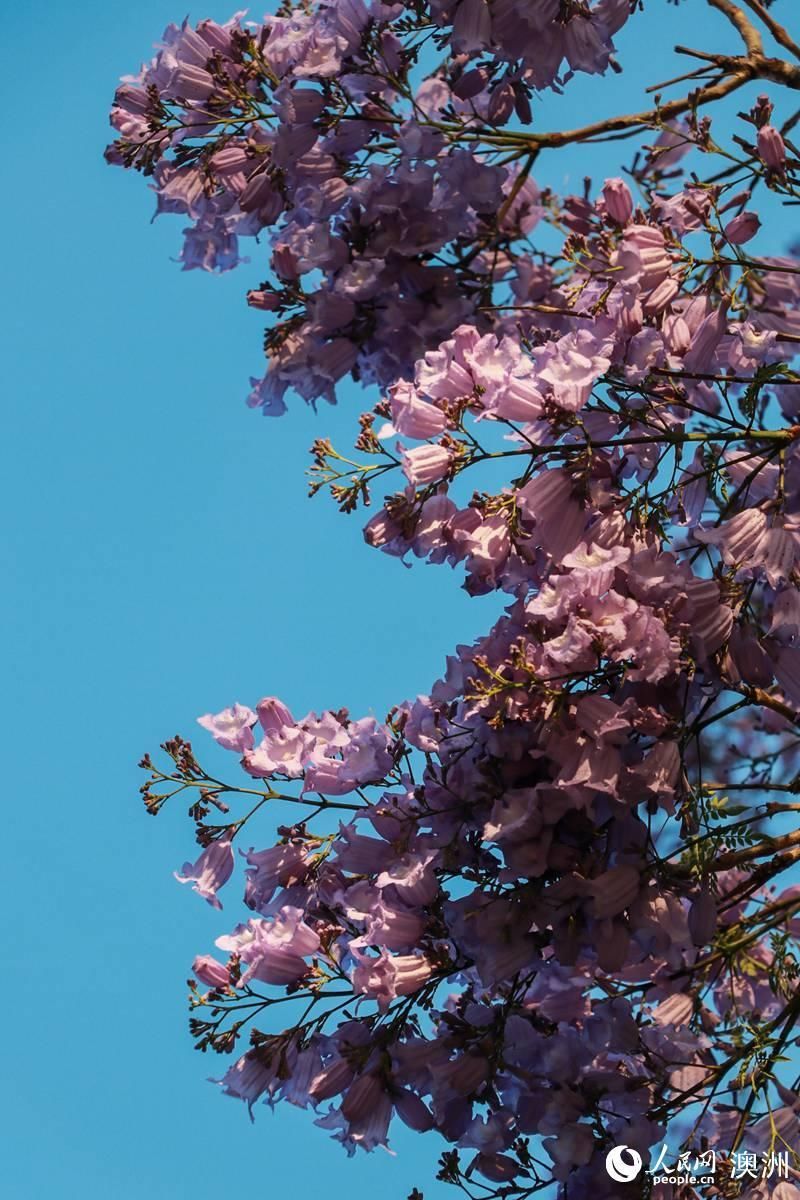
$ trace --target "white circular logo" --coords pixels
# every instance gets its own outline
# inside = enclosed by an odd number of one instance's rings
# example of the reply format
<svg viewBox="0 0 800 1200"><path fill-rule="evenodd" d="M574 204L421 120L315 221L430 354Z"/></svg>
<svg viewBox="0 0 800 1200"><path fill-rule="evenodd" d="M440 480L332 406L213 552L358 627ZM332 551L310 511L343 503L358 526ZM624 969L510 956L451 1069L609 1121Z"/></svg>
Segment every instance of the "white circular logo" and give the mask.
<svg viewBox="0 0 800 1200"><path fill-rule="evenodd" d="M608 1175L618 1183L631 1183L640 1173L643 1163L641 1155L634 1149L623 1145L611 1149L606 1156L605 1164Z"/></svg>

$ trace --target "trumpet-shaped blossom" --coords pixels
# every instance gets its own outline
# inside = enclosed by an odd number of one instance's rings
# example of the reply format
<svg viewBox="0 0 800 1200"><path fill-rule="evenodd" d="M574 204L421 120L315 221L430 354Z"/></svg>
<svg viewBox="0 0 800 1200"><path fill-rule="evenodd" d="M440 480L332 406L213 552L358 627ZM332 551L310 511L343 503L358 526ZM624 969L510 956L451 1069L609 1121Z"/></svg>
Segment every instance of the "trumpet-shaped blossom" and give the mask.
<svg viewBox="0 0 800 1200"><path fill-rule="evenodd" d="M234 856L230 838L222 838L211 843L201 854L193 864L189 862L184 863L181 873L175 872L176 879L182 883L191 882L194 890L215 908L222 908L221 902L217 898L217 891L228 882L234 870Z"/></svg>

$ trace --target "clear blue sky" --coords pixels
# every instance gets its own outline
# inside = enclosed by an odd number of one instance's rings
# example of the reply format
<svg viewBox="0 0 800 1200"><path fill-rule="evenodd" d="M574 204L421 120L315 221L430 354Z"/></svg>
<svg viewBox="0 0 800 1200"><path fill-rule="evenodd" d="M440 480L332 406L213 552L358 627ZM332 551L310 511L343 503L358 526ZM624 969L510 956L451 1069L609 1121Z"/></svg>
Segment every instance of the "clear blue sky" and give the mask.
<svg viewBox="0 0 800 1200"><path fill-rule="evenodd" d="M142 180L103 166L108 107L118 75L135 70L168 21L185 15L171 0L88 1L76 6L53 2L6 6L1 57L4 264L0 327L5 405L2 454L5 661L4 713L2 1044L0 1055L0 1128L4 1134L3 1195L15 1200L216 1198L234 1180L264 1198L325 1186L327 1196L403 1198L418 1183L430 1198L451 1192L427 1180L442 1145L412 1135L395 1137L396 1159L380 1153L351 1160L305 1114L282 1105L274 1115L260 1107L254 1128L243 1109L204 1081L224 1064L193 1052L186 1030L185 987L189 964L241 915L233 894L218 915L171 877L192 850L190 827L179 811L148 819L137 799L139 755L176 731L194 735L197 714L275 692L298 711L334 705L382 715L393 702L427 689L449 648L488 627L498 600L469 601L446 568L409 570L363 546L358 518L341 518L323 498L306 501L306 449L317 434L348 435L362 400L354 388L343 409L314 415L299 402L283 421L267 421L243 407L248 375L261 372L260 319L244 307L244 293L262 274L257 260L222 279L181 272L170 259L179 246L180 219L149 224L154 202ZM653 13L619 39L627 74L610 82L583 81L536 117L541 127L587 119L671 69L663 50L675 39L709 45L698 0L677 11L653 0ZM540 174L551 184L619 172L614 146L553 157ZM231 11L214 4L191 15L226 18Z"/></svg>

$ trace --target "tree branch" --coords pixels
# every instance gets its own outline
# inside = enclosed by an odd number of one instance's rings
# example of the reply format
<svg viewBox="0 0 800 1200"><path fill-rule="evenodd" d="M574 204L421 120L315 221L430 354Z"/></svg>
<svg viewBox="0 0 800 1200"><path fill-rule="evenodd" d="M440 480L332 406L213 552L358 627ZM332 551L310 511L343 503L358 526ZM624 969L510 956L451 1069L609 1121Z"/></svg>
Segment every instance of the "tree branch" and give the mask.
<svg viewBox="0 0 800 1200"><path fill-rule="evenodd" d="M709 5L723 13L736 28L742 39L750 56L763 54L763 43L759 33L742 10L730 0L708 0Z"/></svg>
<svg viewBox="0 0 800 1200"><path fill-rule="evenodd" d="M760 0L743 0L746 5L755 13L766 27L774 39L794 56L800 60L800 46L791 37L785 27L779 24L770 14Z"/></svg>
<svg viewBox="0 0 800 1200"><path fill-rule="evenodd" d="M608 118L572 129L525 135L506 135L506 140L518 140L532 149L543 148L555 148L589 139L607 133L663 124L694 109L719 101L755 79L763 79L800 91L800 68L779 59L767 57L762 52L754 52L744 56L702 56L722 70L725 77L712 84L653 108ZM681 45L675 49L681 53L696 53ZM721 4L728 0L709 0L710 3Z"/></svg>

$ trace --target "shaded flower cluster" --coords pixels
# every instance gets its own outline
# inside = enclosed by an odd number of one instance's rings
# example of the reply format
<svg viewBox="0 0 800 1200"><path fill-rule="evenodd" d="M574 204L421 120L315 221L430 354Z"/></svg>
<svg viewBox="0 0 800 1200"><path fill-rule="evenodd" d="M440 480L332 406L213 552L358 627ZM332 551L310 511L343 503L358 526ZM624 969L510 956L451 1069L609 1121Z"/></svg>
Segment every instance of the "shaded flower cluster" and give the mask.
<svg viewBox="0 0 800 1200"><path fill-rule="evenodd" d="M254 381L250 404L276 416L289 392L332 401L346 376L378 389L346 455L322 437L313 445L312 492L328 489L345 513L369 502L377 484L397 481L365 526L366 543L400 558L456 567L470 595L497 594L497 618L485 636L455 649L429 693L398 704L383 721L330 710L297 718L276 696L202 716L199 724L241 763L240 782L221 782L179 737L163 744L168 766L144 759L148 811L188 794L200 853L176 875L215 908L240 880L245 917L193 962L192 1028L198 1047L237 1055L218 1082L229 1097L304 1107L351 1153L388 1145L393 1121L445 1139L440 1180L492 1196L683 1197L671 1183L617 1185L603 1165L612 1145L649 1154L677 1126L686 1151L790 1150L791 1176L737 1181L723 1155L715 1195L794 1200L800 1195L800 1104L789 1055L800 1013L800 830L800 373L800 260L776 243L757 253L771 227L763 195L796 202L799 164L791 129L766 92L754 97L727 149L702 111L750 82L800 88L800 46L762 4L707 0L742 42L739 55L692 51L687 95L574 130L531 130L536 91L614 67L613 39L631 13L629 0L435 0L418 6L339 0L282 9L277 17L170 27L154 61L117 91L109 159L152 178L159 210L189 218L182 265L222 271L238 264L240 238L264 238L264 280L247 295L251 308L269 314L266 375ZM617 134L639 134L641 145L627 170L562 198L540 182L542 152ZM281 810L274 845L250 844L267 810ZM786 51L786 60L765 54L765 35Z"/></svg>

